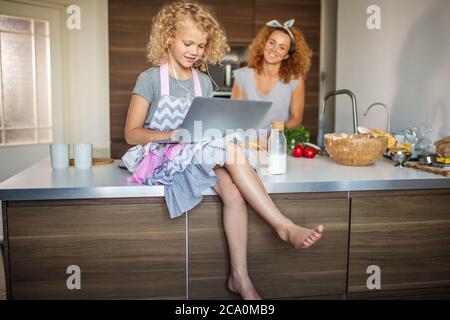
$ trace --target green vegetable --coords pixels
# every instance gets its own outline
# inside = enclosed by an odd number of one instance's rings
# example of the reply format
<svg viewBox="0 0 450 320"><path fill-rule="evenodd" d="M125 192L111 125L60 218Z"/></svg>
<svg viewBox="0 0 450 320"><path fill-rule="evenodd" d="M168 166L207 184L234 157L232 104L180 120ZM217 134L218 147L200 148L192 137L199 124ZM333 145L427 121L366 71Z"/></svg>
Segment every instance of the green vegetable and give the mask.
<svg viewBox="0 0 450 320"><path fill-rule="evenodd" d="M290 153L295 146L299 144L303 144L309 142L310 142L310 135L309 131L304 128L303 126L299 126L298 128L292 129L285 128L284 133L286 137L287 143L287 152Z"/></svg>

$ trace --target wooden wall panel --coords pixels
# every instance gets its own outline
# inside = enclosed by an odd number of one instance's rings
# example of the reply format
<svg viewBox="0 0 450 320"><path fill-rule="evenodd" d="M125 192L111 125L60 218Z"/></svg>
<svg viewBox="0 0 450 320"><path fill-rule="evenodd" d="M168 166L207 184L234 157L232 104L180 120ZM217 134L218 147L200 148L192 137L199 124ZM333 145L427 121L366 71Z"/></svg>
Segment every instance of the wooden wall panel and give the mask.
<svg viewBox="0 0 450 320"><path fill-rule="evenodd" d="M121 157L130 146L125 142L124 135L124 128L129 104L131 97L131 92L140 73L150 67L146 57L146 45L148 41L152 18L158 11L164 0L133 0L129 1L117 0L109 0L109 46L110 80L110 124L111 156L116 159Z"/></svg>
<svg viewBox="0 0 450 320"><path fill-rule="evenodd" d="M224 29L230 44L248 44L253 40L254 36L253 20L254 12L254 4L253 0L205 0L199 2L207 4L212 10L220 23Z"/></svg>

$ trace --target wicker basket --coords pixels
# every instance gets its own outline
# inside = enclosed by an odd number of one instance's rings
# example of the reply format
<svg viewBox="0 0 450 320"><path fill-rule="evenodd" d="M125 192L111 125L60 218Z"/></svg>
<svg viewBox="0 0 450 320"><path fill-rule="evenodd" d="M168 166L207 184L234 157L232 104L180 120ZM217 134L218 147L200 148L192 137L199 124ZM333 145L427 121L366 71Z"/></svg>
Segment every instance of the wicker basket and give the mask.
<svg viewBox="0 0 450 320"><path fill-rule="evenodd" d="M366 166L372 164L382 156L386 149L388 140L387 136L378 136L370 134L340 134L334 133L332 134L326 134L324 137L325 146L328 153L332 159L341 164L349 166Z"/></svg>

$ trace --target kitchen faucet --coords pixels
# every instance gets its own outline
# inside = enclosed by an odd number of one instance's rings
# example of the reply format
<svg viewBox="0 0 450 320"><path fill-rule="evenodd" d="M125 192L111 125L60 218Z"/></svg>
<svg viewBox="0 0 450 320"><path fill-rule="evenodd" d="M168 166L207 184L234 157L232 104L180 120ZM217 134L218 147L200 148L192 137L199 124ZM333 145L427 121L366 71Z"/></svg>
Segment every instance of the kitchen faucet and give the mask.
<svg viewBox="0 0 450 320"><path fill-rule="evenodd" d="M387 133L391 134L391 112L389 108L385 104L377 102L378 103L373 103L373 104L369 106L364 114L365 118L367 116L372 107L373 107L378 105L384 107L387 113Z"/></svg>
<svg viewBox="0 0 450 320"><path fill-rule="evenodd" d="M356 96L349 90L344 89L344 90L333 91L328 93L324 98L322 103L322 107L321 114L324 115L325 113L326 102L330 97L343 94L346 94L350 96L352 101L353 119L353 125L354 129L353 131L354 133L358 133L358 128L357 109Z"/></svg>

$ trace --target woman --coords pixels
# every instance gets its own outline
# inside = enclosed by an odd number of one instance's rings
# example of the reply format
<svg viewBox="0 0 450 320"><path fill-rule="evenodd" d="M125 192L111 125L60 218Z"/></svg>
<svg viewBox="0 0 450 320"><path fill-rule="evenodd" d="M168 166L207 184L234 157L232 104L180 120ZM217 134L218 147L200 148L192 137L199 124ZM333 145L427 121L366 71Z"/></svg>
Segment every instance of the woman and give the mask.
<svg viewBox="0 0 450 320"><path fill-rule="evenodd" d="M303 120L305 93L305 79L310 68L312 52L298 28L293 27L294 20L292 19L282 25L276 20L269 21L260 31L249 48L248 66L234 71L235 82L232 91L231 99L244 99L269 101L273 103L271 108L261 123L260 128L269 130L273 121L285 121L285 128L295 128L301 125Z"/></svg>

